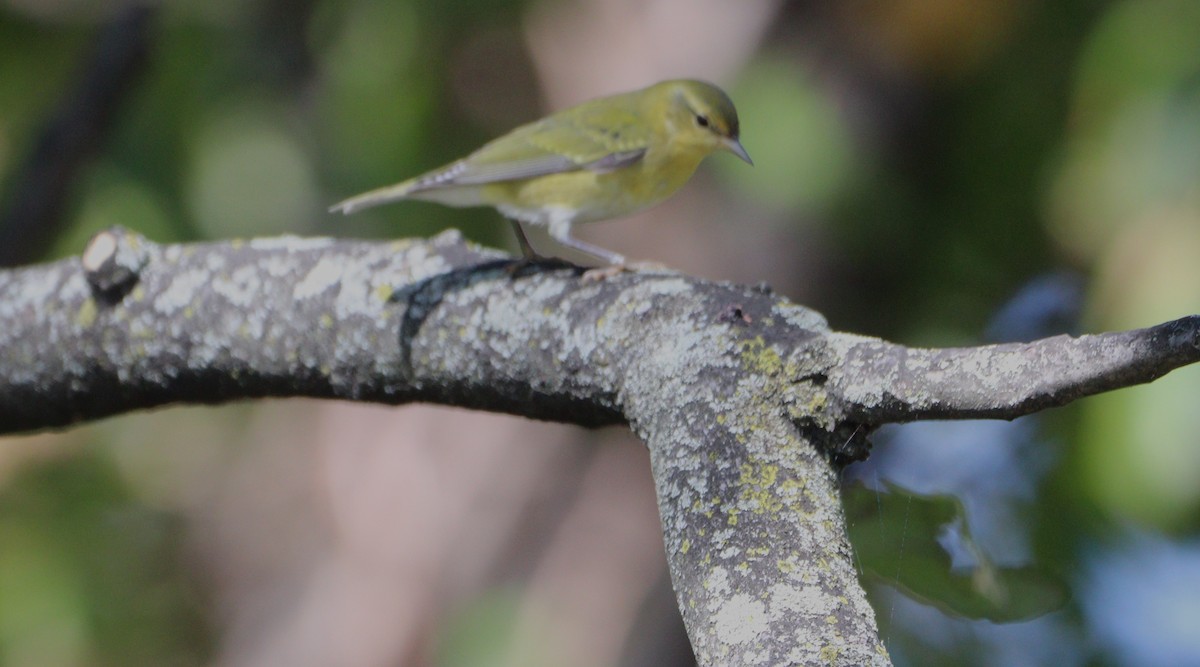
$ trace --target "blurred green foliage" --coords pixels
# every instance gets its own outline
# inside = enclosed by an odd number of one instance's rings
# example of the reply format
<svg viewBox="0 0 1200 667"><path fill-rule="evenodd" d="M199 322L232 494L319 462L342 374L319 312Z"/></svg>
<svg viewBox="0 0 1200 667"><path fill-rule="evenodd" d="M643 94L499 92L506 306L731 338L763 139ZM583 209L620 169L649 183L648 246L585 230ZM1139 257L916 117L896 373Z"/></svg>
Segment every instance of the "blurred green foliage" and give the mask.
<svg viewBox="0 0 1200 667"><path fill-rule="evenodd" d="M1025 620L1061 609L1069 597L1065 583L1037 567L1003 567L995 565L970 537L962 504L952 496L921 496L893 487L880 492L856 484L842 490L850 538L856 549L857 561L862 571L902 590L907 594L956 616L1003 623ZM952 526L974 562L956 567L940 538Z"/></svg>
<svg viewBox="0 0 1200 667"><path fill-rule="evenodd" d="M0 504L0 665L199 665L205 662L212 646L201 584L182 563L183 525L178 517L149 508L132 495L102 453L86 453L33 466L4 482Z"/></svg>

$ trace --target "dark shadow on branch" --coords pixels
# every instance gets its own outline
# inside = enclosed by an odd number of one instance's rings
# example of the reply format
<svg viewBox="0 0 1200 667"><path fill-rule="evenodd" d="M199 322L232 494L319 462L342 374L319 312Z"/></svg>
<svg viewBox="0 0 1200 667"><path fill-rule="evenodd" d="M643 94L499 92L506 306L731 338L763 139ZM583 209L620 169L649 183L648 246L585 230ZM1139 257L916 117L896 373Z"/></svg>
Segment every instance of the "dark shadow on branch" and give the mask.
<svg viewBox="0 0 1200 667"><path fill-rule="evenodd" d="M516 259L500 259L452 270L405 286L393 293L389 301L395 303L402 303L406 305L398 330L398 340L402 367L405 372L411 372L411 355L413 342L426 318L444 299L449 293L468 288L480 282L501 279L515 280L548 272L569 269L581 275L586 269L562 260L550 258L536 260Z"/></svg>

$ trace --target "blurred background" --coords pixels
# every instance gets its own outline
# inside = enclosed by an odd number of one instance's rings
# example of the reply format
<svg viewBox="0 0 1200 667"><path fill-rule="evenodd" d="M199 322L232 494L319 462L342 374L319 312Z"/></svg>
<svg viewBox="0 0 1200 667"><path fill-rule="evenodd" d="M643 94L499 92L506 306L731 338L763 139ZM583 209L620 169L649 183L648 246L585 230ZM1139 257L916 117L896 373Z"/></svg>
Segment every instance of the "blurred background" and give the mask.
<svg viewBox="0 0 1200 667"><path fill-rule="evenodd" d="M680 196L638 217L581 228L580 237L637 259L658 261L703 278L772 284L780 293L823 312L834 327L916 345L957 345L1146 326L1200 311L1200 9L1196 0L847 0L843 2L760 0L177 0L143 8L92 0L0 0L0 265L18 265L78 254L92 232L119 223L162 243L290 233L378 238L428 235L452 225L481 243L516 249L496 213L406 202L345 218L324 213L333 201L444 164L516 125L588 98L685 75L721 83L737 103L754 169L725 154L712 157ZM58 432L0 439L0 665L686 666L693 663L667 577L646 453L624 428L596 431L430 407L387 408L296 400L154 411ZM845 495L860 564L889 649L898 665L1200 665L1200 372L1194 369L1015 422L928 423L881 430L872 459L847 469Z"/></svg>

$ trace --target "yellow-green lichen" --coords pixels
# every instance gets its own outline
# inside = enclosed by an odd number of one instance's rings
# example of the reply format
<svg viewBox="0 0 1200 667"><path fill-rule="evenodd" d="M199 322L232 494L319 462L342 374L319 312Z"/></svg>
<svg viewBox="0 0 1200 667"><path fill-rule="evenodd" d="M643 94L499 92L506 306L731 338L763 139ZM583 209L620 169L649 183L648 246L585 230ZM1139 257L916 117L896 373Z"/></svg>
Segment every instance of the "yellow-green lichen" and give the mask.
<svg viewBox="0 0 1200 667"><path fill-rule="evenodd" d="M829 664L834 664L838 661L842 651L838 647L832 646L823 646L820 651L821 660Z"/></svg>
<svg viewBox="0 0 1200 667"><path fill-rule="evenodd" d="M381 302L386 303L390 301L394 293L394 290L390 284L379 284L374 291L374 296Z"/></svg>
<svg viewBox="0 0 1200 667"><path fill-rule="evenodd" d="M690 539L685 538L681 544L680 549L681 554L685 555L689 552L691 547L691 543Z"/></svg>
<svg viewBox="0 0 1200 667"><path fill-rule="evenodd" d="M805 508L819 506L811 496L811 492L803 481L790 478L784 480L778 484L776 497L780 500L781 504L786 507L788 511L804 517L809 517L816 513ZM804 504L806 500L810 501L808 505Z"/></svg>
<svg viewBox="0 0 1200 667"><path fill-rule="evenodd" d="M778 476L779 466L774 464L759 463L753 460L740 464L740 473L738 483L740 501L743 505L748 504L752 506L755 514L776 513L783 509L784 504L779 496L779 491L775 486Z"/></svg>
<svg viewBox="0 0 1200 667"><path fill-rule="evenodd" d="M758 336L753 339L740 342L741 359L748 367L760 373L771 375L778 375L783 369L783 360L777 351L772 347L766 344L762 336Z"/></svg>
<svg viewBox="0 0 1200 667"><path fill-rule="evenodd" d="M323 313L318 320L319 326L323 329L328 329L332 328L335 322L333 316L328 313Z"/></svg>
<svg viewBox="0 0 1200 667"><path fill-rule="evenodd" d="M788 406L788 414L793 420L809 417L822 412L826 409L828 402L828 396L826 392L819 390L814 390L809 394L807 402L802 405L798 404L792 404Z"/></svg>
<svg viewBox="0 0 1200 667"><path fill-rule="evenodd" d="M94 299L89 297L82 303L76 316L76 325L82 329L90 328L95 321L98 311L97 306Z"/></svg>
<svg viewBox="0 0 1200 667"><path fill-rule="evenodd" d="M740 465L740 474L738 483L743 486L766 487L772 486L775 482L778 475L778 466L773 464L760 464L756 465L751 462L747 462Z"/></svg>

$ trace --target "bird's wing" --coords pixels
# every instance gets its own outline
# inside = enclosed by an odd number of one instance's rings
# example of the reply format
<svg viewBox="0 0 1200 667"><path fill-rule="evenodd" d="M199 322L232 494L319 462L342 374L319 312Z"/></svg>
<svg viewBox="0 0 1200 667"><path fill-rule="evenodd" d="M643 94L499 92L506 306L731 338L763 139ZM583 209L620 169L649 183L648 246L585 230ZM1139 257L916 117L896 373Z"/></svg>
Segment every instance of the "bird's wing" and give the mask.
<svg viewBox="0 0 1200 667"><path fill-rule="evenodd" d="M447 187L481 185L586 169L605 172L631 165L641 159L649 143L649 134L633 114L619 110L607 109L601 114L573 109L521 127L487 144L468 157L419 178L412 184L410 192Z"/></svg>

